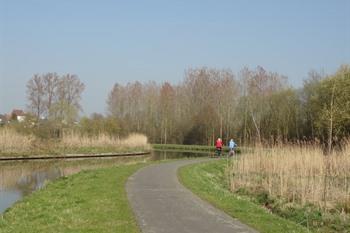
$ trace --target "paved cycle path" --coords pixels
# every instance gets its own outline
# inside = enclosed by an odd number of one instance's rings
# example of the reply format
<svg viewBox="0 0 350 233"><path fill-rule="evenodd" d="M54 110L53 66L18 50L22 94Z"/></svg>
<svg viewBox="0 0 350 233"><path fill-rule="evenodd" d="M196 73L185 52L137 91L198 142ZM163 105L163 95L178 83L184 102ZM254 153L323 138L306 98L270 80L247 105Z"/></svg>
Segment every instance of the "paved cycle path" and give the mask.
<svg viewBox="0 0 350 233"><path fill-rule="evenodd" d="M145 167L141 169L129 178L126 187L128 197L140 227L143 233L231 233L256 232L256 231L234 219L223 212L215 208L208 203L199 198L179 183L177 176L177 169L182 166L189 164L207 161L209 159L197 159L193 160L181 160L172 162L156 164Z"/></svg>

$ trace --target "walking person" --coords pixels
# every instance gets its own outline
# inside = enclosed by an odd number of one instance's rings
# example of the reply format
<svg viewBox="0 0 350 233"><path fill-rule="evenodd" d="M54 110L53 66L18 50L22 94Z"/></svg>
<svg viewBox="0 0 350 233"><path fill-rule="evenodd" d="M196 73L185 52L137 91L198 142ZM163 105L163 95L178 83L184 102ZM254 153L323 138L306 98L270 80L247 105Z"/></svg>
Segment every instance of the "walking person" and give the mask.
<svg viewBox="0 0 350 233"><path fill-rule="evenodd" d="M237 145L232 138L229 142L229 155L233 155L232 156L235 154L235 150L234 149Z"/></svg>
<svg viewBox="0 0 350 233"><path fill-rule="evenodd" d="M218 138L215 145L216 147L216 152L218 157L220 157L222 149L223 144L221 138Z"/></svg>

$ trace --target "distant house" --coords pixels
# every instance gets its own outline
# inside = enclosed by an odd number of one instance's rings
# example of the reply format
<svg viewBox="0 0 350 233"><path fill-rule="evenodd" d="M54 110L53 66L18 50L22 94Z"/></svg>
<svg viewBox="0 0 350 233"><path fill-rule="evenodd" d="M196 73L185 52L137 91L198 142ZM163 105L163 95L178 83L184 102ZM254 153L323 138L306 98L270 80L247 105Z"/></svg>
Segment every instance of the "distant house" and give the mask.
<svg viewBox="0 0 350 233"><path fill-rule="evenodd" d="M14 109L11 114L11 119L15 119L16 120L19 122L23 122L24 121L26 116L23 110Z"/></svg>
<svg viewBox="0 0 350 233"><path fill-rule="evenodd" d="M8 121L7 116L2 114L0 114L0 125L6 124Z"/></svg>

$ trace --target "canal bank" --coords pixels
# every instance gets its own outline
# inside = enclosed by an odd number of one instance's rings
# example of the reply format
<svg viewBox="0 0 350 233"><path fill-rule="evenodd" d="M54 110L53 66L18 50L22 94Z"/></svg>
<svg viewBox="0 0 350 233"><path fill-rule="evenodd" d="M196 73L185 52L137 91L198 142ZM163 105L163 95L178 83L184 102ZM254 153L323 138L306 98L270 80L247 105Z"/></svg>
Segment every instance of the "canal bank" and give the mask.
<svg viewBox="0 0 350 233"><path fill-rule="evenodd" d="M139 152L118 153L105 153L85 154L76 154L56 155L40 155L20 156L8 156L0 157L0 161L8 161L27 160L48 160L69 159L77 159L98 158L115 157L136 156L149 154L152 152L148 151L145 152L141 151L142 152L138 151Z"/></svg>
<svg viewBox="0 0 350 233"><path fill-rule="evenodd" d="M140 168L154 162L172 159L200 157L204 154L188 153L162 152L158 151L149 155L134 157L117 158L125 160L116 162L116 158L103 158L80 160L52 160L22 161L4 162L0 163L1 169L13 172L17 171L18 176L10 182L9 177L16 177L14 173L10 174L2 179L7 181L7 188L11 193L14 189L24 195L12 207L7 209L4 214L0 215L0 226L1 232L68 232L139 232L127 199L125 189L125 183L128 177ZM35 192L29 191L31 187L38 187ZM52 172L46 172L46 179L38 179L45 176L45 169ZM22 184L23 180L31 181L26 185ZM1 186L0 191L5 188ZM0 185L5 184L0 181Z"/></svg>
<svg viewBox="0 0 350 233"><path fill-rule="evenodd" d="M115 232L123 233L128 232L132 233L139 232L131 210L128 204L125 193L124 186L127 177L147 163L136 163L138 164L123 165L88 171L82 171L77 174L66 177L62 177L54 182L49 182L44 188L39 190L24 198L9 209L0 218L0 228L2 233L19 232L33 233L38 232Z"/></svg>
<svg viewBox="0 0 350 233"><path fill-rule="evenodd" d="M149 154L144 154L132 156L101 157L93 158L93 157L74 159L50 159L26 160L0 161L0 214L8 208L14 203L20 200L31 193L44 187L44 185L61 177L67 177L83 170L92 170L134 163L148 163L154 161L160 161L172 159L207 156L200 153L167 152L165 151L156 151Z"/></svg>

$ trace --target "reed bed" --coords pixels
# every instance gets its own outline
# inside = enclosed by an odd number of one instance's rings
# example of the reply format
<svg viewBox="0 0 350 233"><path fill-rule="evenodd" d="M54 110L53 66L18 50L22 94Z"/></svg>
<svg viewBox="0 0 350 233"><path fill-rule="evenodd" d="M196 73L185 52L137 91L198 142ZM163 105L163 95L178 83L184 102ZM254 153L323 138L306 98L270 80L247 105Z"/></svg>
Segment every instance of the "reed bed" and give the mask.
<svg viewBox="0 0 350 233"><path fill-rule="evenodd" d="M253 193L264 192L270 196L276 198L292 203L305 204L311 203L323 209L332 209L336 208L349 213L350 209L350 143L348 143L343 150L329 155L324 155L322 150L317 146L280 146L272 148L257 148L252 152L241 156L230 166L230 183L232 192L243 189Z"/></svg>
<svg viewBox="0 0 350 233"><path fill-rule="evenodd" d="M0 129L0 155L4 156L9 155L13 156L20 155L43 154L49 154L82 153L116 152L142 150L150 150L151 148L150 144L148 144L147 137L141 134L131 134L125 138L114 137L103 133L93 136L89 136L73 131L64 132L61 138L51 139L45 139L39 138L32 134L24 134L17 132L15 129L4 127Z"/></svg>
<svg viewBox="0 0 350 233"><path fill-rule="evenodd" d="M5 152L12 153L17 152L21 153L22 152L29 151L32 149L32 145L34 141L34 137L30 135L24 135L17 133L14 129L8 128L4 128L0 129L0 152Z"/></svg>
<svg viewBox="0 0 350 233"><path fill-rule="evenodd" d="M125 138L120 139L119 137L114 137L103 133L93 136L89 136L72 131L64 133L61 142L60 146L71 148L80 147L109 147L132 148L137 148L150 149L150 145L148 143L147 136L140 134L131 134Z"/></svg>

